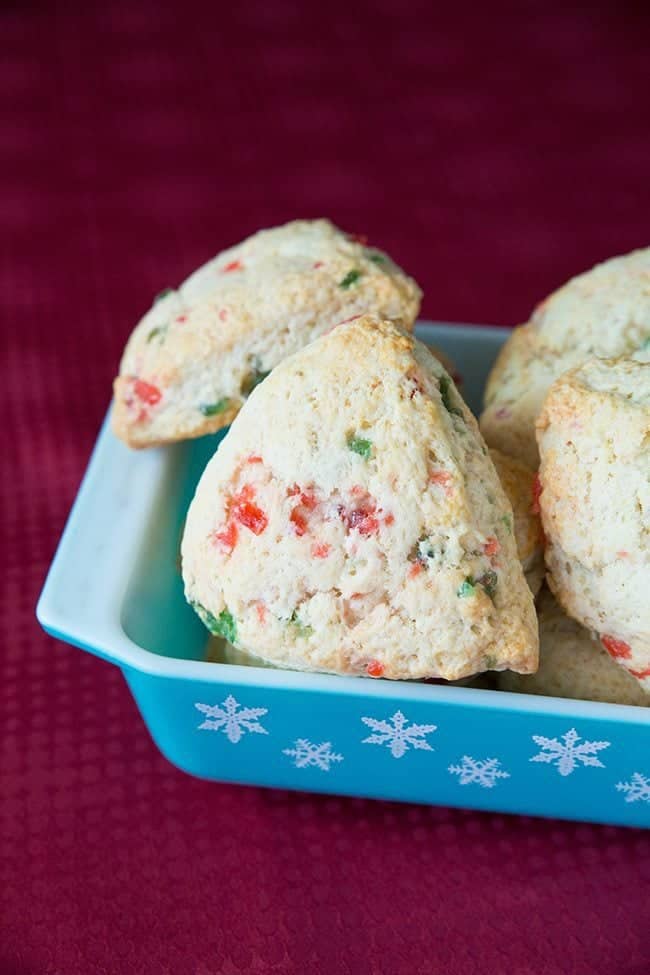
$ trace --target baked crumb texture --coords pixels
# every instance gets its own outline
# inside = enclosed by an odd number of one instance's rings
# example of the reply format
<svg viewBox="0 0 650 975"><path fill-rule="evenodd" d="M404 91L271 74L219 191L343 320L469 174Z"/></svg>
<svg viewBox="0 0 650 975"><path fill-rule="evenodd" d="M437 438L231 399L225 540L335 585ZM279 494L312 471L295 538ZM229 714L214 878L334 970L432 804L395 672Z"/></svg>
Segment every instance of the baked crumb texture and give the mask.
<svg viewBox="0 0 650 975"><path fill-rule="evenodd" d="M606 261L573 279L536 307L528 323L516 329L504 346L490 375L486 388L484 411L480 420L481 430L488 444L536 468L539 460L534 427L548 389L557 377L594 356L611 357L629 356L650 346L650 247Z"/></svg>
<svg viewBox="0 0 650 975"><path fill-rule="evenodd" d="M281 363L250 396L201 478L188 515L182 546L182 567L187 598L210 629L239 648L282 667L399 679L433 678L458 679L487 670L513 669L527 674L537 669L537 625L532 596L517 557L513 512L472 416L448 373L421 342L389 322L368 315L337 328Z"/></svg>
<svg viewBox="0 0 650 975"><path fill-rule="evenodd" d="M113 429L118 436L132 447L145 447L205 435L230 424L253 389L280 361L342 322L370 311L411 329L419 312L421 293L416 283L399 269L384 252L367 245L363 239L344 233L326 220L300 221L260 232L219 255L190 276L178 290L166 289L133 331L126 347L114 387Z"/></svg>
<svg viewBox="0 0 650 975"><path fill-rule="evenodd" d="M612 660L597 635L586 629L565 613L548 589L541 592L537 605L539 625L540 651L539 669L536 674L525 676L506 671L496 676L499 688L503 690L566 698L642 706L650 706L650 695L646 694L638 682Z"/></svg>
<svg viewBox="0 0 650 975"><path fill-rule="evenodd" d="M562 376L551 387L536 426L541 459L539 504L547 542L545 552L549 583L564 609L584 626L598 633L605 650L649 692L650 686L650 363L639 357L591 360Z"/></svg>

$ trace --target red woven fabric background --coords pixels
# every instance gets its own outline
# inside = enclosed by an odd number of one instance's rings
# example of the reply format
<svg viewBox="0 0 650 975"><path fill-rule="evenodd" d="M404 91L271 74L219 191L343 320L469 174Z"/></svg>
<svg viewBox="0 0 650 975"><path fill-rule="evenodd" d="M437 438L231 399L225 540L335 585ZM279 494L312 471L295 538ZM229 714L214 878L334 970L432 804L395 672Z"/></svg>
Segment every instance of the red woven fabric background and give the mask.
<svg viewBox="0 0 650 975"><path fill-rule="evenodd" d="M8 3L0 7L0 165L3 458L1 479L2 571L0 714L0 975L237 975L241 973L467 975L477 973L645 975L650 969L647 883L650 879L650 836L637 831L223 786L196 781L171 768L153 747L117 669L43 636L34 619L35 602L102 418L122 343L155 292L178 281L218 250L258 228L294 217L324 215L386 247L423 284L427 317L514 324L552 287L601 258L648 243L648 14L629 4L514 4L495 8L377 1L338 6L272 0L219 4L108 1L100 3Z"/></svg>

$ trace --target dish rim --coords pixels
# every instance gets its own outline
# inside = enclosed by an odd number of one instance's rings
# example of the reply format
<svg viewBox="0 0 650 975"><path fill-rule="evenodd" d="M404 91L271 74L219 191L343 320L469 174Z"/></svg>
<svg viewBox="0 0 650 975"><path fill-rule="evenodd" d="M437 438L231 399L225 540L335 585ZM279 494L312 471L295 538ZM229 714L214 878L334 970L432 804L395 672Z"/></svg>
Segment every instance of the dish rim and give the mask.
<svg viewBox="0 0 650 975"><path fill-rule="evenodd" d="M137 644L123 629L121 618L124 599L143 538L137 527L145 525L163 478L181 444L135 452L117 441L110 428L108 409L36 607L36 618L48 634L126 668L157 678L221 685L232 684L322 693L476 706L488 709L607 720L620 724L650 724L650 710L640 706L576 700L495 690L334 675L184 659L161 655ZM502 326L467 325L423 320L417 322L417 333L433 341L452 330L474 336L502 338L513 330ZM98 505L104 516L111 511L111 532L99 537ZM80 613L79 593L91 598ZM110 509L102 508L102 500L110 500Z"/></svg>

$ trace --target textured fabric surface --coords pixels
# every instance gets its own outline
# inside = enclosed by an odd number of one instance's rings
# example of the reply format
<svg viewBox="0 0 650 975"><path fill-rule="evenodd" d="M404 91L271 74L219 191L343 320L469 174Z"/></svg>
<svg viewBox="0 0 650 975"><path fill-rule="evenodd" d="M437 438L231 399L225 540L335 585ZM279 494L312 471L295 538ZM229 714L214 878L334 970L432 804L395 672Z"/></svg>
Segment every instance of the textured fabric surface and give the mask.
<svg viewBox="0 0 650 975"><path fill-rule="evenodd" d="M440 319L515 323L552 287L601 258L646 243L650 131L646 121L648 18L641 5L518 4L472 10L451 4L369 2L335 7L273 0L224 5L168 2L42 3L17 1L0 6L2 406L5 418L0 511L3 559L0 672L0 975L239 975L243 973L513 973L643 975L650 969L647 883L650 879L650 834L628 830L230 787L196 781L170 767L152 745L117 669L42 635L33 617L35 602L106 406L121 345L154 293L179 281L216 251L257 228L297 216L325 215L385 246L425 288L424 313Z"/></svg>

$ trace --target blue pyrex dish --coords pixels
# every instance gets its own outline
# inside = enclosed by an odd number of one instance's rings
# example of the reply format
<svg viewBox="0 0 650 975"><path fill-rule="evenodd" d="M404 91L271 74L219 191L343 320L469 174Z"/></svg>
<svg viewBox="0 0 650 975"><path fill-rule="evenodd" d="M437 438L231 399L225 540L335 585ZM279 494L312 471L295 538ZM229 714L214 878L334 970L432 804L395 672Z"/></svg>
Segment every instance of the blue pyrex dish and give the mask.
<svg viewBox="0 0 650 975"><path fill-rule="evenodd" d="M179 768L206 779L650 827L650 712L643 708L537 697L462 687L309 674L205 660L208 633L185 602L178 567L178 549L183 520L198 478L222 435L143 452L133 452L116 440L105 422L36 609L39 621L50 634L109 660L121 668L152 737L163 754ZM477 412L485 377L507 333L502 329L421 323L417 333L449 354L463 374L463 394Z"/></svg>

